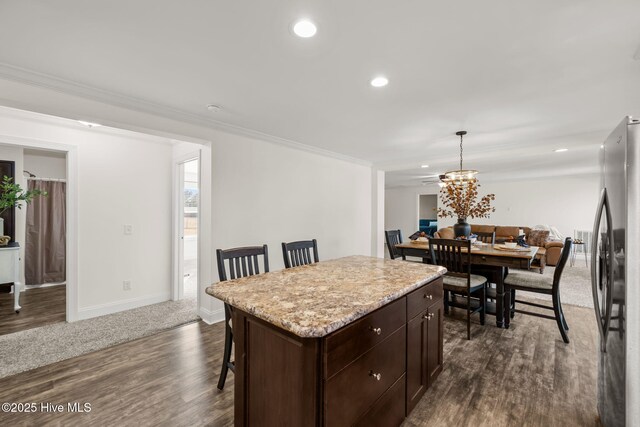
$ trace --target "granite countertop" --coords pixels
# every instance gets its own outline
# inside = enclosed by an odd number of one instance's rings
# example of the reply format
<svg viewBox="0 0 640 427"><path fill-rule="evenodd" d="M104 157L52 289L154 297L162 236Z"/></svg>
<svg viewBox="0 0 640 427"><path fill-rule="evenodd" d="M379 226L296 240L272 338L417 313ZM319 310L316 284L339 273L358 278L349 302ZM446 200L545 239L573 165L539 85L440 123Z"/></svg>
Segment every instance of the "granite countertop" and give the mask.
<svg viewBox="0 0 640 427"><path fill-rule="evenodd" d="M362 256L352 256L214 284L205 290L208 294L274 325L301 337L322 337L344 326L444 274L446 269L439 266Z"/></svg>

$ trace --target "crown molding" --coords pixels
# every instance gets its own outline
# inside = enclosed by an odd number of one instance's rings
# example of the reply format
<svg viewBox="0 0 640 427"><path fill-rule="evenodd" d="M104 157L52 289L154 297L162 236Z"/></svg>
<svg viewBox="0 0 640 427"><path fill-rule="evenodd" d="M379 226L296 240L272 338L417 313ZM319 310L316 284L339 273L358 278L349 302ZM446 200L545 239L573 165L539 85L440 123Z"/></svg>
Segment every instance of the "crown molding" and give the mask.
<svg viewBox="0 0 640 427"><path fill-rule="evenodd" d="M17 82L31 86L52 90L63 94L76 96L85 99L177 121L233 134L262 140L283 146L369 167L373 166L372 162L284 138L279 137L251 129L200 116L186 111L143 99L105 90L54 76L0 62L0 78Z"/></svg>

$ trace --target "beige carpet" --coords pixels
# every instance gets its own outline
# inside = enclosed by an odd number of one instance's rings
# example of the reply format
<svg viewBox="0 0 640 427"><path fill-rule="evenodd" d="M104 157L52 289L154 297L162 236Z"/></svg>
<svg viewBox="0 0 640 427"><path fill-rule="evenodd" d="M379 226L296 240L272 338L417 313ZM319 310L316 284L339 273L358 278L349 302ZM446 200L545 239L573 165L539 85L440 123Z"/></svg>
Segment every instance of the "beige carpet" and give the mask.
<svg viewBox="0 0 640 427"><path fill-rule="evenodd" d="M568 304L593 308L593 302L591 286L590 270L585 266L583 259L579 259L575 261L583 261L583 262L576 262L573 267L567 264L563 271L560 284L560 298L563 305ZM551 296L525 292L518 292L518 295L551 301ZM546 267L543 276L552 282L555 271L555 267ZM531 271L526 274L540 275L537 271Z"/></svg>
<svg viewBox="0 0 640 427"><path fill-rule="evenodd" d="M160 331L198 320L195 297L179 301L170 301L138 308L95 318L69 323L58 323L0 336L0 378L112 346L124 342L144 337Z"/></svg>

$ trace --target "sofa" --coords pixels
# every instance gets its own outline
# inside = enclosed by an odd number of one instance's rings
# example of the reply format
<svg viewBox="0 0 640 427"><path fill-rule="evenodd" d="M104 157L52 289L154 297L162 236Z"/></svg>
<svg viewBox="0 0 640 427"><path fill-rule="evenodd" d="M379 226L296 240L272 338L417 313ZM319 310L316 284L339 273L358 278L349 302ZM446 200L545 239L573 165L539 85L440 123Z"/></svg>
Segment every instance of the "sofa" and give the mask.
<svg viewBox="0 0 640 427"><path fill-rule="evenodd" d="M549 238L549 231L534 229L524 226L501 226L489 225L471 224L471 233L484 232L495 232L496 243L502 243L506 241L515 241L519 235L519 230L523 230L525 235L525 241L532 246L538 246L539 248L531 268L538 268L542 274L546 265L554 266L559 262L564 244L562 241L553 240ZM454 238L453 228L441 229L435 233L434 237L439 238Z"/></svg>
<svg viewBox="0 0 640 427"><path fill-rule="evenodd" d="M420 232L424 232L429 236L433 236L433 235L437 230L437 220L433 219L420 219L419 222L419 230Z"/></svg>

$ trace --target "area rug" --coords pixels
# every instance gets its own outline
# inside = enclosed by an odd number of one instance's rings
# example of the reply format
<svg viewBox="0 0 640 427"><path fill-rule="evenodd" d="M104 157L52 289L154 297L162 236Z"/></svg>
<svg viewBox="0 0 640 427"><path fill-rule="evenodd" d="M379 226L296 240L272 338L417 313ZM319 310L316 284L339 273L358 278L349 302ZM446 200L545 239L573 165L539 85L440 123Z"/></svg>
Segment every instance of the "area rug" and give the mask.
<svg viewBox="0 0 640 427"><path fill-rule="evenodd" d="M138 308L100 317L69 323L59 323L0 336L0 378L63 360L150 335L160 331L198 320L195 296L179 301L170 301Z"/></svg>
<svg viewBox="0 0 640 427"><path fill-rule="evenodd" d="M572 267L567 263L562 274L560 284L560 295L561 303L593 308L593 300L591 286L590 270L583 263L577 263ZM518 295L551 301L551 296L542 294L523 292L518 291ZM555 267L551 267L547 266L544 271L543 275L551 284L555 271ZM539 276L539 272L533 270L525 273Z"/></svg>

